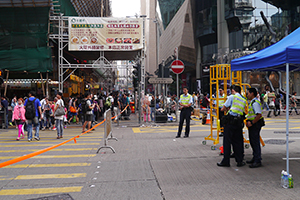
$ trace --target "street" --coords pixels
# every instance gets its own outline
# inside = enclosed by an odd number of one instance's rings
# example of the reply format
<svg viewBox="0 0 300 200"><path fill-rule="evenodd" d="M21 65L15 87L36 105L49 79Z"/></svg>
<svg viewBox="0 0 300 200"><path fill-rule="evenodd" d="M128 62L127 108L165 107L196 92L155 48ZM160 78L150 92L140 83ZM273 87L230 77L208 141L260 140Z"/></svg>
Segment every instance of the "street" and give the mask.
<svg viewBox="0 0 300 200"><path fill-rule="evenodd" d="M221 168L216 165L222 158L219 148L222 143L222 137L216 151L211 149L212 142L208 140L206 145L202 145L202 141L210 132L210 126L195 120L192 122L190 138L175 138L177 131L177 123L158 124L159 126L138 127L133 115L131 122L120 121L120 126L113 125L113 134L119 141L109 140L108 144L115 149L117 153L112 153L111 149L103 149L96 155L97 149L103 145L104 125L100 126L95 130L77 139L77 143L70 142L43 154L0 169L0 199L32 199L63 194L67 194L74 199L147 199L151 200L162 199L173 200L192 199L297 199L300 194L298 187L300 175L299 161L300 157L299 152L300 148L299 125L300 120L293 116L290 120L290 172L294 178L294 189L284 189L280 187L280 171L286 168L285 122L285 118L267 118L261 135L267 145L262 148L262 168L250 169L247 165L241 168L237 167L235 161L231 158L231 168ZM40 141L27 142L26 138L20 141L15 140L17 133L17 129L0 130L0 158L2 162L57 144L81 133L81 128L74 126L64 130L64 139L56 140L56 131L40 131ZM251 147L245 150L245 160L250 160L252 156Z"/></svg>

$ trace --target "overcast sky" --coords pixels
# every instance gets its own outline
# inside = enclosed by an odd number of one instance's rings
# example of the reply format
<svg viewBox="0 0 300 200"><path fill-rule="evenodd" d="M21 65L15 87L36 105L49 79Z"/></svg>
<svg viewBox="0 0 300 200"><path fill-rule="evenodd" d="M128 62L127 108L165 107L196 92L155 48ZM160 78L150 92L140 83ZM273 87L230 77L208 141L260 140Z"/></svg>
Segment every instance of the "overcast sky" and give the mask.
<svg viewBox="0 0 300 200"><path fill-rule="evenodd" d="M111 0L112 14L113 17L120 17L133 16L137 13L139 16L140 12L140 0Z"/></svg>

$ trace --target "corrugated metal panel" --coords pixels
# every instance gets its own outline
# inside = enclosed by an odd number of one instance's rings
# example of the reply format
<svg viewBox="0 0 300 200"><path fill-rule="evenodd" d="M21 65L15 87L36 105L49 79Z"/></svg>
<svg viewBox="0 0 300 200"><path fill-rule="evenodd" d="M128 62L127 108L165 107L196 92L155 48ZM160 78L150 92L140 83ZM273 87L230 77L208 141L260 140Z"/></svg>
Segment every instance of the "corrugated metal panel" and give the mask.
<svg viewBox="0 0 300 200"><path fill-rule="evenodd" d="M1 0L0 3L0 7L50 7L52 3L52 0Z"/></svg>

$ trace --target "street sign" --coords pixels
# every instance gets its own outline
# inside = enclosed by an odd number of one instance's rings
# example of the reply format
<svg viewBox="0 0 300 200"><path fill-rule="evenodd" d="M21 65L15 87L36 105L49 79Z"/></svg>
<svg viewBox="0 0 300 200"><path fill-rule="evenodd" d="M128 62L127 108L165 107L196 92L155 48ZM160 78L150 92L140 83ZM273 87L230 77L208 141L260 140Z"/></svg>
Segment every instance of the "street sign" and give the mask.
<svg viewBox="0 0 300 200"><path fill-rule="evenodd" d="M180 60L176 60L172 62L171 67L172 71L176 74L181 74L184 70L184 65L182 61Z"/></svg>
<svg viewBox="0 0 300 200"><path fill-rule="evenodd" d="M173 81L173 79L171 78L151 78L147 81L151 84L171 84Z"/></svg>

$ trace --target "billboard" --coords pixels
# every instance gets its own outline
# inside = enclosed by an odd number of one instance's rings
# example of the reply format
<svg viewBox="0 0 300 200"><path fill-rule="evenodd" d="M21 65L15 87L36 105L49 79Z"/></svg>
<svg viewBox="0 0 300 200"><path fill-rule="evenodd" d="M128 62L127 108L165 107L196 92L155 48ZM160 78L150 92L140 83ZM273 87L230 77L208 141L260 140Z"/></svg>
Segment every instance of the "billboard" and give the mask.
<svg viewBox="0 0 300 200"><path fill-rule="evenodd" d="M138 50L143 48L143 20L139 18L115 18L107 17L109 18L86 17L69 17L69 46L69 51L129 51Z"/></svg>

